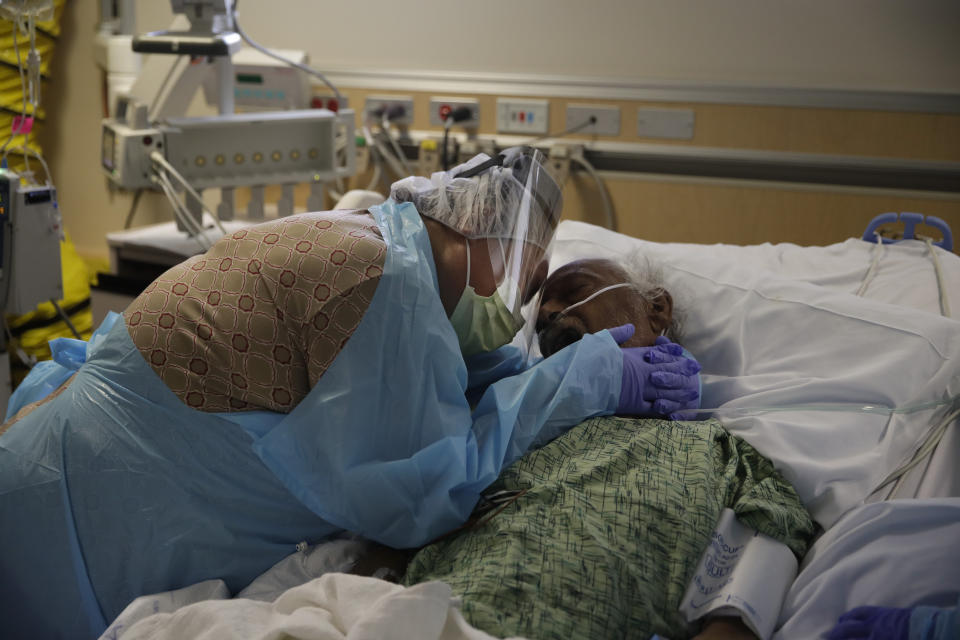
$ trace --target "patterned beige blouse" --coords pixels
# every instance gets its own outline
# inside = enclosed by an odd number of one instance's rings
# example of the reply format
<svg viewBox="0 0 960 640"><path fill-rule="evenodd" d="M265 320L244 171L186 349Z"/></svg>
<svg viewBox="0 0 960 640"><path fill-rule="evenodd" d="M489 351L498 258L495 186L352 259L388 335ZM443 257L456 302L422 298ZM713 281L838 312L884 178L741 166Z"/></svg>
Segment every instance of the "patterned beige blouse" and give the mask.
<svg viewBox="0 0 960 640"><path fill-rule="evenodd" d="M124 312L125 322L135 345L166 385L187 405L206 412L262 410L290 412L326 371L360 323L372 299L383 270L387 248L371 215L364 211L332 211L298 215L264 223L222 238L204 254L188 259L157 278Z"/></svg>

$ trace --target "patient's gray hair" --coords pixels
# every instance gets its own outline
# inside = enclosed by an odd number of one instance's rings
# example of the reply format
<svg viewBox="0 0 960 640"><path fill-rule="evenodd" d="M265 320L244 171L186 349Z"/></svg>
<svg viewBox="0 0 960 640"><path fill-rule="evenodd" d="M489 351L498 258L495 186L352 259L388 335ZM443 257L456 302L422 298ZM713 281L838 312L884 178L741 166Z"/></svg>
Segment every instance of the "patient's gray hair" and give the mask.
<svg viewBox="0 0 960 640"><path fill-rule="evenodd" d="M627 255L620 261L620 265L627 274L630 281L641 295L646 305L650 306L663 292L667 291L664 282L663 270L661 266L654 263L646 256L637 251ZM669 291L673 301L672 320L667 330L666 335L671 341L680 342L682 337L683 315L676 291Z"/></svg>

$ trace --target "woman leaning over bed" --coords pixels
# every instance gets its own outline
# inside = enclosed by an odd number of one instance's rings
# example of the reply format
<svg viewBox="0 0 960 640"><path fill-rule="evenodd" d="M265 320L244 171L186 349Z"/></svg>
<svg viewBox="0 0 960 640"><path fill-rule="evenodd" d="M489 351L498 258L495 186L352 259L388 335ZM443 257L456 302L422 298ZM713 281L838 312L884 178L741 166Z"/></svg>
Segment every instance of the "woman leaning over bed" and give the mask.
<svg viewBox="0 0 960 640"><path fill-rule="evenodd" d="M695 390L698 365L671 346L623 348L605 331L530 367L504 367L473 409L466 398L469 371L463 356L491 351L513 339L520 325L519 309L540 287L561 205L560 191L531 149L513 148L492 158L482 155L450 172L396 182L391 199L366 211L309 213L273 221L223 237L206 253L176 267L149 286L122 317L104 324L90 344L62 350L58 374L76 374L55 397L9 424L0 441L0 620L10 637L95 637L133 598L220 577L234 592L299 546L347 529L395 547L417 547L466 521L482 490L538 439L550 439L588 417L617 411L666 415L696 404L689 391L653 380L654 372L668 372Z"/></svg>

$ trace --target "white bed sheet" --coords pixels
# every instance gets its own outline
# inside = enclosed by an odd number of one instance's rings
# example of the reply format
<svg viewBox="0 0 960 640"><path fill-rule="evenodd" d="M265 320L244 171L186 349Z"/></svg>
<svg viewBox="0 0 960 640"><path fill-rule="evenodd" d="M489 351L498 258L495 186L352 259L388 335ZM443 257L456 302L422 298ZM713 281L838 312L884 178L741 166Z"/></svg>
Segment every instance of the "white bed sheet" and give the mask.
<svg viewBox="0 0 960 640"><path fill-rule="evenodd" d="M474 628L465 621L449 586L441 582L427 582L407 588L374 578L338 573L327 573L321 577L288 589L273 601L266 602L242 598L231 599L222 580L212 580L183 589L139 598L130 604L101 636L101 640L161 640L204 639L271 640L279 638L300 640L494 640L492 636Z"/></svg>
<svg viewBox="0 0 960 640"><path fill-rule="evenodd" d="M615 257L639 251L664 267L668 288L686 312L685 344L704 365L704 406L725 408L718 416L729 428L774 461L827 530L807 556L782 608L777 639L817 637L848 609L863 604L952 606L960 587L952 550L960 536L960 498L941 500L905 500L862 505L878 482L912 453L920 439L947 410L944 402L960 403L960 323L940 317L940 303L928 249L922 242L886 246L875 277L863 298L853 296L869 267L875 246L855 239L827 247L653 244L580 222L561 223L551 267L582 257ZM310 579L352 561L351 550L323 546L285 559L240 595L265 600L253 609L266 611L273 599L319 582ZM928 465L921 465L902 493L960 496L960 421L956 421ZM235 617L234 601L208 602L192 609L180 607L178 617L156 627L164 633L193 616L196 630L210 631ZM930 408L894 415L849 411L821 410L802 405L825 403L902 407L932 404ZM947 286L960 309L960 257L939 251ZM789 406L793 409L731 413L732 408ZM376 581L363 586L372 593L384 587Z"/></svg>
<svg viewBox="0 0 960 640"><path fill-rule="evenodd" d="M956 547L960 537L960 498L895 500L867 505L850 512L816 542L805 557L800 573L788 593L781 610L775 640L819 638L834 625L839 616L857 606L915 607L919 605L955 607L960 593L960 577Z"/></svg>
<svg viewBox="0 0 960 640"><path fill-rule="evenodd" d="M703 407L723 409L716 414L730 431L745 439L770 459L793 484L817 521L827 529L851 508L863 503L887 474L911 456L924 436L960 401L960 323L940 316L936 278L918 286L915 273L932 268L925 244L884 246L886 254L865 298L853 295L869 266L872 245L855 239L829 247L804 248L789 244L748 247L650 243L587 224L567 221L559 225L551 269L576 258L625 256L638 251L663 267L666 284L685 315L684 344L703 365ZM960 283L960 257L937 250L949 283ZM899 413L881 413L883 407L898 409ZM894 288L909 295L891 294Z"/></svg>

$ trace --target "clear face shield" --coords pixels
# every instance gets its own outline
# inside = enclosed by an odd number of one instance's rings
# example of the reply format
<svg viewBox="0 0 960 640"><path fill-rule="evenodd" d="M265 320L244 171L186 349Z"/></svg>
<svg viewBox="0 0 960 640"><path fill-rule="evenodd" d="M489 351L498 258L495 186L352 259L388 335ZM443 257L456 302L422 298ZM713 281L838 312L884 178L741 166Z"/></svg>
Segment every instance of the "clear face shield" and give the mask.
<svg viewBox="0 0 960 640"><path fill-rule="evenodd" d="M546 277L553 235L561 214L562 204L561 189L546 170L544 155L530 147L507 148L494 157L481 154L447 172L436 172L429 178L411 177L392 184L391 197L399 202L413 202L421 214L444 224L464 236L468 259L464 296L471 299L461 301L451 318L458 333L465 355L494 349L512 340L521 327L529 325L532 330L524 332L526 344L533 338L532 321L525 323L521 309L534 298ZM469 347L464 345L467 331L476 338Z"/></svg>
<svg viewBox="0 0 960 640"><path fill-rule="evenodd" d="M494 158L478 157L452 171L454 180L469 179L478 181L478 206L470 208L482 217L483 222L463 229L461 233L467 238L471 265L476 264L478 269L469 273L468 282L478 296L482 296L490 309L495 303L511 319L510 323L493 317L493 324L503 324L501 340L510 341L519 332L518 345L528 347L533 337L533 331L521 331L522 327L532 326L533 322L526 322L522 310L537 294L546 278L554 232L562 209L561 189L545 169L543 155L531 148L509 148ZM478 322L492 321L478 318Z"/></svg>

